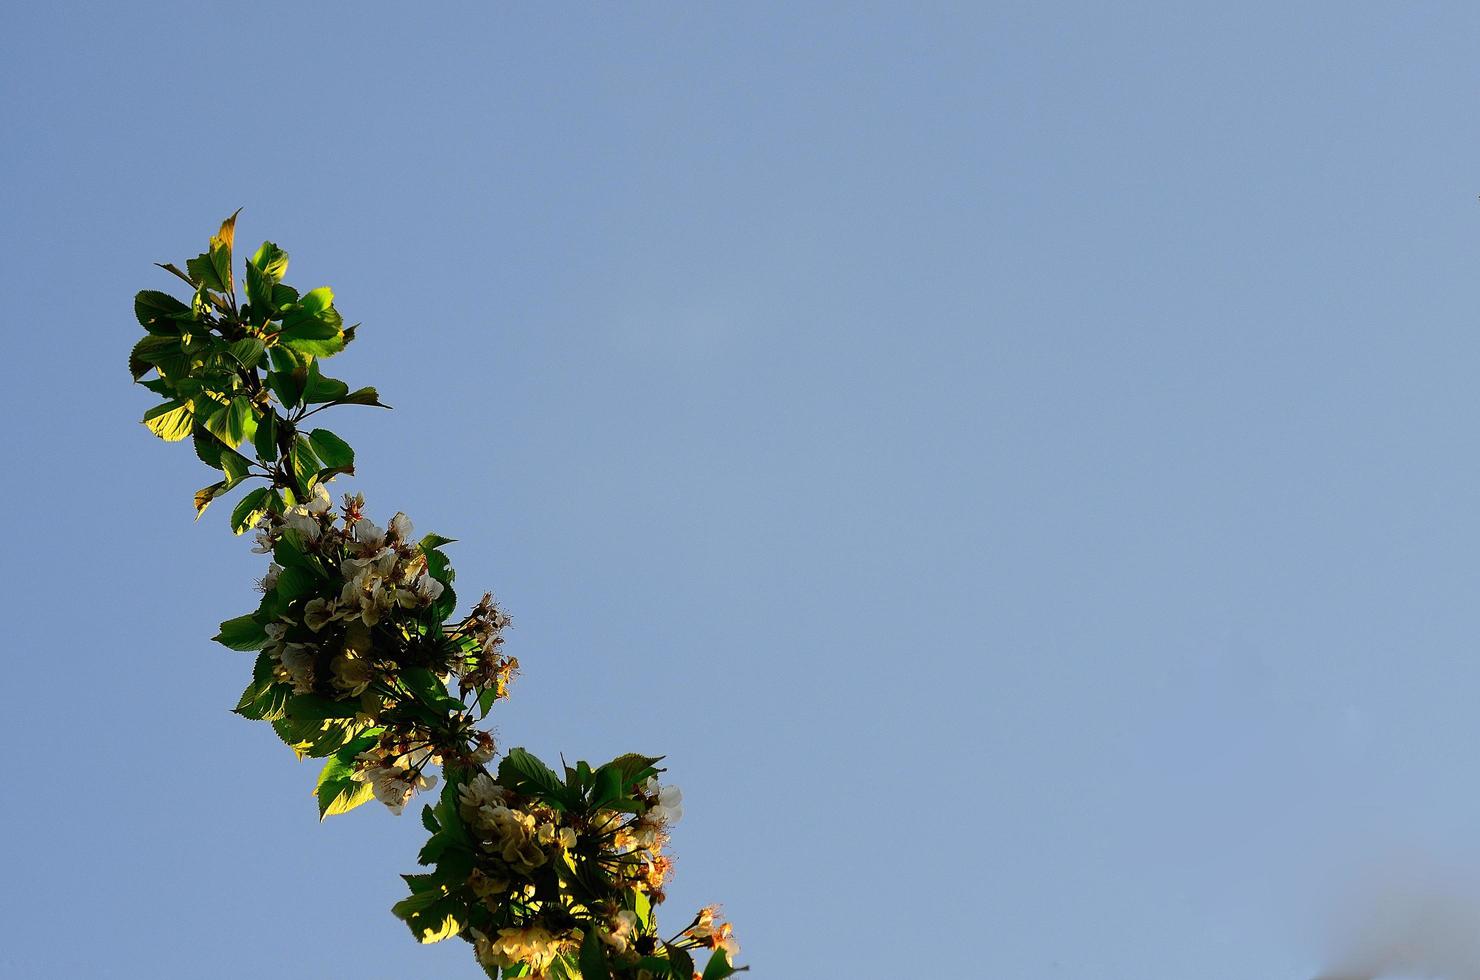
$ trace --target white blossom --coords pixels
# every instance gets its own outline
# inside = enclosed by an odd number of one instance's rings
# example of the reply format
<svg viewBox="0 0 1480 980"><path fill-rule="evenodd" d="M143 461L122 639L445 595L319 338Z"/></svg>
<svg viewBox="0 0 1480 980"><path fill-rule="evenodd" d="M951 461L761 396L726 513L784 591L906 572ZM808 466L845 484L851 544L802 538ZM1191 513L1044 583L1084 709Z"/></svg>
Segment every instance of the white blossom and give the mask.
<svg viewBox="0 0 1480 980"><path fill-rule="evenodd" d="M444 590L443 584L431 576L424 570L413 583L412 590L417 598L424 603L435 602L442 594Z"/></svg>
<svg viewBox="0 0 1480 980"><path fill-rule="evenodd" d="M637 923L635 912L624 909L617 912L607 923L607 929L598 933L601 939L609 945L618 953L622 953L626 951Z"/></svg>
<svg viewBox="0 0 1480 980"><path fill-rule="evenodd" d="M683 815L681 790L676 786L659 786L655 777L650 777L644 787L644 794L650 797L656 795L656 801L650 804L642 818L642 822L663 826L667 826L678 823Z"/></svg>
<svg viewBox="0 0 1480 980"><path fill-rule="evenodd" d="M282 665L293 685L295 693L311 693L314 680L314 651L303 644L295 643L288 643L283 646L280 656Z"/></svg>
<svg viewBox="0 0 1480 980"><path fill-rule="evenodd" d="M303 610L303 622L312 630L317 632L330 623L342 617L343 613L337 610L335 599L313 598L306 603Z"/></svg>
<svg viewBox="0 0 1480 980"><path fill-rule="evenodd" d="M385 543L386 532L368 519L362 519L354 525L354 540L367 551L372 552L379 550Z"/></svg>
<svg viewBox="0 0 1480 980"><path fill-rule="evenodd" d="M315 517L305 512L290 512L284 517L285 526L289 529L295 531L301 535L308 541L316 541L320 535L321 529L319 522Z"/></svg>
<svg viewBox="0 0 1480 980"><path fill-rule="evenodd" d="M357 760L360 764L353 777L357 780L370 783L374 797L398 815L415 792L432 789L437 783L437 774L427 774L417 768L435 760L429 748L401 754L389 763L383 759L377 750L369 750L358 755Z"/></svg>
<svg viewBox="0 0 1480 980"><path fill-rule="evenodd" d="M332 507L332 502L326 489L321 483L314 487L309 499L290 509L288 514L301 513L316 516L320 516L329 512Z"/></svg>
<svg viewBox="0 0 1480 980"><path fill-rule="evenodd" d="M264 515L256 526L255 543L251 553L260 554L267 554L273 552L277 537L276 529L270 516Z"/></svg>

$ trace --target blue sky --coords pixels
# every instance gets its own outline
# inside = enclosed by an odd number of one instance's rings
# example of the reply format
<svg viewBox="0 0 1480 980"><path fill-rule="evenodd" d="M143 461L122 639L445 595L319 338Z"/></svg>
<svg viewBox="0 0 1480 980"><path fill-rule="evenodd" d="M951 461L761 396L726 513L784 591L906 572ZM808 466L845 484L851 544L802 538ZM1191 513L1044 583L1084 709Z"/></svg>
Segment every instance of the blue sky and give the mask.
<svg viewBox="0 0 1480 980"><path fill-rule="evenodd" d="M1480 958L1480 793L1476 789L1477 484L1480 12L1473 4L527 5L15 5L0 36L0 287L5 297L9 623L0 974L31 977L475 976L465 944L420 949L389 912L418 847L418 822L367 809L319 826L310 796L316 768L297 764L266 730L229 715L250 663L207 642L218 621L248 609L260 562L214 510L193 526L189 496L208 476L187 450L155 442L136 421L151 402L124 372L134 290L171 285L150 262L184 259L238 206L242 241L276 240L293 254L293 282L330 285L361 337L333 373L380 389L395 412L342 413L371 509L453 537L462 590L493 589L511 610L524 674L495 718L501 743L574 759L663 752L687 802L667 922L722 900L758 976L1308 979L1326 970L1464 975Z"/></svg>

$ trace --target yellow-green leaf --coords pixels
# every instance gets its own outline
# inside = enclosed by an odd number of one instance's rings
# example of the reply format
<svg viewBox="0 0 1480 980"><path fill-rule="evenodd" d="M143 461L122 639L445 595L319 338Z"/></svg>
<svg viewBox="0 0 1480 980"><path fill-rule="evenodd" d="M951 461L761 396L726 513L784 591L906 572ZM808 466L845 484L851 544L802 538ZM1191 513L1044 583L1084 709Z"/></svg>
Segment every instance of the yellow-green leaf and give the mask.
<svg viewBox="0 0 1480 980"><path fill-rule="evenodd" d="M141 420L153 433L166 441L179 441L190 435L193 417L189 406L179 401L170 401L149 410Z"/></svg>

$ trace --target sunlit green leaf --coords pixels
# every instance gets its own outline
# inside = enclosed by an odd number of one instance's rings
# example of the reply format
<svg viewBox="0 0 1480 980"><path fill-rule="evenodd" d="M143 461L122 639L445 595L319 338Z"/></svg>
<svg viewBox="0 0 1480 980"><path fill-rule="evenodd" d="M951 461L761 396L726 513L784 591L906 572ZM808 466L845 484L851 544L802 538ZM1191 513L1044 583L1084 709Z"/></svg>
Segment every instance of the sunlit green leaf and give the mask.
<svg viewBox="0 0 1480 980"><path fill-rule="evenodd" d="M319 428L311 431L307 436L315 453L325 467L338 469L352 467L354 462L354 451L349 445L328 429Z"/></svg>
<svg viewBox="0 0 1480 980"><path fill-rule="evenodd" d="M376 744L381 728L367 731L355 738L329 756L320 774L316 787L316 792L321 820L328 816L347 812L373 798L371 783L354 778L354 764L356 756ZM291 701L289 711L293 710Z"/></svg>
<svg viewBox="0 0 1480 980"><path fill-rule="evenodd" d="M158 368L163 364L162 374L177 375L183 372L171 369L172 365L176 367L184 360L180 337L173 335L157 335L151 334L141 338L130 351L129 366L131 376L136 380L142 377L152 368Z"/></svg>
<svg viewBox="0 0 1480 980"><path fill-rule="evenodd" d="M349 388L344 382L323 376L320 372L317 362L309 364L308 374L303 393L303 401L307 404L314 404L332 402L348 394Z"/></svg>
<svg viewBox="0 0 1480 980"><path fill-rule="evenodd" d="M246 265L246 290L256 323L275 318L277 307L274 297L274 288L285 274L288 262L288 255L271 242L264 242Z"/></svg>
<svg viewBox="0 0 1480 980"><path fill-rule="evenodd" d="M251 262L263 275L275 281L280 281L287 271L289 258L288 253L270 241L264 241L252 257Z"/></svg>
<svg viewBox="0 0 1480 980"><path fill-rule="evenodd" d="M238 452L223 447L220 457L221 467L230 480L239 482L249 476L250 460Z"/></svg>
<svg viewBox="0 0 1480 980"><path fill-rule="evenodd" d="M297 435L294 440L290 461L297 486L306 493L322 466L309 441L304 435Z"/></svg>
<svg viewBox="0 0 1480 980"><path fill-rule="evenodd" d="M391 408L380 401L377 390L373 387L368 386L356 390L336 399L336 404L355 404L386 408Z"/></svg>
<svg viewBox="0 0 1480 980"><path fill-rule="evenodd" d="M191 434L193 416L188 406L181 401L170 401L147 411L142 421L153 433L166 441L178 441Z"/></svg>
<svg viewBox="0 0 1480 980"><path fill-rule="evenodd" d="M330 308L333 302L333 293L331 287L319 287L304 294L300 300L300 305L304 311L314 315Z"/></svg>
<svg viewBox="0 0 1480 980"><path fill-rule="evenodd" d="M253 525L266 511L268 498L273 494L270 487L259 487L245 494L235 507L231 515L230 524L234 533L240 534Z"/></svg>
<svg viewBox="0 0 1480 980"><path fill-rule="evenodd" d="M276 660L271 653L265 652L259 655L254 665L253 681L244 692L234 712L246 718L257 720L276 721L283 718L286 704L292 693L290 686L277 680L274 675Z"/></svg>
<svg viewBox="0 0 1480 980"><path fill-rule="evenodd" d="M433 943L457 935L465 925L466 907L459 901L446 895L442 888L438 888L416 893L392 907L393 914L405 921L420 943Z"/></svg>
<svg viewBox="0 0 1480 980"><path fill-rule="evenodd" d="M255 424L250 401L242 396L235 396L228 404L219 406L206 416L202 423L206 429L229 447L234 449L249 435L255 432Z"/></svg>

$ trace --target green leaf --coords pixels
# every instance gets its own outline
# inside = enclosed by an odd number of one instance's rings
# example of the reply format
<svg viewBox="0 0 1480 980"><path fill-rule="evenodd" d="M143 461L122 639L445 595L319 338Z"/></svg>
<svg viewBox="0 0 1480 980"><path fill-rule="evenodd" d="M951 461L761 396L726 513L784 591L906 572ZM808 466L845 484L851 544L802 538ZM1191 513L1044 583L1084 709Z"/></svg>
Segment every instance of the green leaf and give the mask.
<svg viewBox="0 0 1480 980"><path fill-rule="evenodd" d="M424 826L428 831L435 834L439 831L440 827L438 823L433 809L431 805L425 805L422 810L421 815L421 819Z"/></svg>
<svg viewBox="0 0 1480 980"><path fill-rule="evenodd" d="M440 621L451 617L457 607L457 596L455 591L448 583L444 583L443 593L434 601L431 607L432 614Z"/></svg>
<svg viewBox="0 0 1480 980"><path fill-rule="evenodd" d="M317 570L313 564L314 560L303 550L301 540L298 535L285 533L278 541L273 550L273 561L285 569L297 567L306 572L317 574ZM290 495L290 491L283 491L285 498ZM294 503L285 499L285 503Z"/></svg>
<svg viewBox="0 0 1480 980"><path fill-rule="evenodd" d="M244 692L234 712L249 719L273 722L283 719L287 701L292 695L291 686L276 680L274 676L275 661L271 654L263 652L254 663L253 681Z"/></svg>
<svg viewBox="0 0 1480 980"><path fill-rule="evenodd" d="M626 893L632 908L642 928L650 931L656 928L652 918L651 900L647 894L641 891L632 890Z"/></svg>
<svg viewBox="0 0 1480 980"><path fill-rule="evenodd" d="M223 469L222 456L226 450L222 443L201 426L197 425L192 428L192 438L195 451L199 459L207 465L216 469Z"/></svg>
<svg viewBox="0 0 1480 980"><path fill-rule="evenodd" d="M189 407L183 402L174 400L152 408L144 415L142 422L156 435L169 442L182 440L191 433L193 416Z"/></svg>
<svg viewBox="0 0 1480 980"><path fill-rule="evenodd" d="M290 460L297 487L302 490L304 498L322 466L308 439L302 435L297 435L294 440Z"/></svg>
<svg viewBox="0 0 1480 980"><path fill-rule="evenodd" d="M542 797L545 802L564 808L568 794L565 787L556 774L537 758L522 748L518 747L509 750L500 764L498 774L500 784L517 789L522 788Z"/></svg>
<svg viewBox="0 0 1480 980"><path fill-rule="evenodd" d="M266 462L276 461L278 454L277 440L278 426L278 417L276 412L269 408L263 413L254 436L254 448L259 458Z"/></svg>
<svg viewBox="0 0 1480 980"><path fill-rule="evenodd" d="M289 258L288 254L275 244L265 240L249 261L264 275L275 282L280 281L287 271Z"/></svg>
<svg viewBox="0 0 1480 980"><path fill-rule="evenodd" d="M681 977L691 979L695 971L693 961L687 950L665 942L665 949L675 977Z"/></svg>
<svg viewBox="0 0 1480 980"><path fill-rule="evenodd" d="M730 964L726 951L722 949L717 949L713 951L702 975L702 980L722 980L740 971Z"/></svg>
<svg viewBox="0 0 1480 980"><path fill-rule="evenodd" d="M328 429L319 428L311 431L308 436L312 448L325 467L335 469L349 469L353 467L354 459L354 451L349 445Z"/></svg>
<svg viewBox="0 0 1480 980"><path fill-rule="evenodd" d="M298 598L318 592L319 581L309 570L297 565L284 566L277 579L275 591L279 598L286 603Z"/></svg>
<svg viewBox="0 0 1480 980"><path fill-rule="evenodd" d="M231 256L234 237L235 213L223 222L219 232L211 238L207 252L187 261L188 277L206 288L228 294L232 292Z"/></svg>
<svg viewBox="0 0 1480 980"><path fill-rule="evenodd" d="M412 915L423 912L445 897L445 890L440 884L429 888L417 889L413 888L413 894L409 897L398 902L392 908L393 914L400 918L407 919ZM432 876L416 876L417 884Z"/></svg>
<svg viewBox="0 0 1480 980"><path fill-rule="evenodd" d="M435 548L423 548L422 552L426 559L427 565L427 571L430 577L441 583L446 587L450 587L455 575L448 558L445 553Z"/></svg>
<svg viewBox="0 0 1480 980"><path fill-rule="evenodd" d="M380 402L377 390L373 387L368 386L356 390L335 400L337 404L355 404L386 408L391 408Z"/></svg>
<svg viewBox="0 0 1480 980"><path fill-rule="evenodd" d="M150 334L140 339L132 348L129 359L129 368L132 378L137 381L152 369L158 369L161 375L175 377L185 373L185 358L181 344L181 338L177 336L163 336Z"/></svg>
<svg viewBox="0 0 1480 980"><path fill-rule="evenodd" d="M300 407L307 373L306 369L278 370L268 371L266 383L286 409Z"/></svg>
<svg viewBox="0 0 1480 980"><path fill-rule="evenodd" d="M434 533L428 534L419 542L419 547L423 552L438 549L447 544L454 543L456 539L451 539Z"/></svg>
<svg viewBox="0 0 1480 980"><path fill-rule="evenodd" d="M284 342L293 349L300 352L318 357L329 357L341 351L344 347L343 334L337 334L327 338L307 337L296 333L292 336L285 337Z"/></svg>
<svg viewBox="0 0 1480 980"><path fill-rule="evenodd" d="M135 313L140 325L153 334L179 333L175 319L191 319L190 307L169 294L154 290L143 290L135 295Z"/></svg>
<svg viewBox="0 0 1480 980"><path fill-rule="evenodd" d="M323 376L320 372L317 362L311 362L308 368L307 380L304 387L303 400L305 404L315 404L333 402L349 393L348 385L341 381Z"/></svg>
<svg viewBox="0 0 1480 980"><path fill-rule="evenodd" d="M201 284L204 288L224 293L228 290L226 284L210 251L193 258L187 260L186 265L190 278Z"/></svg>
<svg viewBox="0 0 1480 980"><path fill-rule="evenodd" d="M241 534L248 528L254 525L267 509L267 502L272 493L271 488L261 487L248 492L234 508L230 518L230 525L235 534Z"/></svg>
<svg viewBox="0 0 1480 980"><path fill-rule="evenodd" d="M233 484L238 483L250 476L249 468L252 462L236 451L223 448L220 458L221 467Z"/></svg>
<svg viewBox="0 0 1480 980"><path fill-rule="evenodd" d="M354 778L354 764L356 756L376 744L381 729L376 728L358 736L329 756L320 774L316 787L316 791L321 821L328 816L344 813L370 800L373 796L371 784Z"/></svg>
<svg viewBox="0 0 1480 980"><path fill-rule="evenodd" d="M637 783L661 771L655 767L664 757L648 757L634 753L627 753L615 759L602 768L613 767L619 769L623 775L623 788L630 788Z"/></svg>
<svg viewBox="0 0 1480 980"><path fill-rule="evenodd" d="M486 688L481 691L477 702L480 712L480 719L486 718L493 705L497 699L498 692L496 688Z"/></svg>
<svg viewBox="0 0 1480 980"><path fill-rule="evenodd" d="M602 767L596 771L591 795L590 804L594 809L604 807L624 795L624 790L622 774L619 770L608 765Z"/></svg>
<svg viewBox="0 0 1480 980"><path fill-rule="evenodd" d="M298 291L290 286L280 283L272 286L272 302L275 309L279 311L285 310L297 304L299 297Z"/></svg>
<svg viewBox="0 0 1480 980"><path fill-rule="evenodd" d="M240 444L248 434L249 425L254 425L253 414L249 400L242 396L234 396L228 404L219 406L203 419L204 427L229 447L233 449Z"/></svg>
<svg viewBox="0 0 1480 980"><path fill-rule="evenodd" d="M245 615L221 622L220 631L213 639L232 650L245 651L259 650L268 643L268 638L263 628L256 620L255 615Z"/></svg>
<svg viewBox="0 0 1480 980"><path fill-rule="evenodd" d="M358 698L342 699L331 699L310 693L293 695L287 706L287 717L306 720L348 719L356 717L360 710L360 702Z"/></svg>
<svg viewBox="0 0 1480 980"><path fill-rule="evenodd" d="M412 890L413 894L436 890L440 888L441 883L436 874L403 874L400 875ZM430 806L423 809L430 810Z"/></svg>
<svg viewBox="0 0 1480 980"><path fill-rule="evenodd" d="M457 935L466 926L466 909L463 903L446 895L439 889L415 894L392 907L393 914L405 921L418 941L424 944L434 943Z"/></svg>
<svg viewBox="0 0 1480 980"><path fill-rule="evenodd" d="M302 296L300 303L303 310L311 314L316 314L329 309L333 303L333 293L331 287L320 287L310 291Z"/></svg>
<svg viewBox="0 0 1480 980"><path fill-rule="evenodd" d="M450 712L463 710L464 706L461 701L451 697L444 682L427 667L410 667L402 670L401 679L407 688L426 706L438 711Z"/></svg>
<svg viewBox="0 0 1480 980"><path fill-rule="evenodd" d="M342 318L331 304L332 294L325 288L305 295L298 305L285 311L282 318L282 327L278 335L282 344L302 354L318 356L329 356L342 350L346 342Z"/></svg>
<svg viewBox="0 0 1480 980"><path fill-rule="evenodd" d="M599 935L596 927L586 929L586 934L579 953L579 964L582 980L610 980L611 975L604 948L604 944Z"/></svg>
<svg viewBox="0 0 1480 980"><path fill-rule="evenodd" d="M227 349L229 354L245 369L249 370L255 368L264 358L266 349L262 341L254 337L246 337L231 343Z"/></svg>
<svg viewBox="0 0 1480 980"><path fill-rule="evenodd" d="M273 723L274 730L284 742L290 746L300 758L307 757L323 758L334 752L367 727L364 723L346 719L298 719L286 717Z"/></svg>
<svg viewBox="0 0 1480 980"><path fill-rule="evenodd" d="M277 304L274 298L274 288L285 274L288 262L288 255L271 242L264 242L246 265L246 290L255 320L262 321L275 318Z"/></svg>

